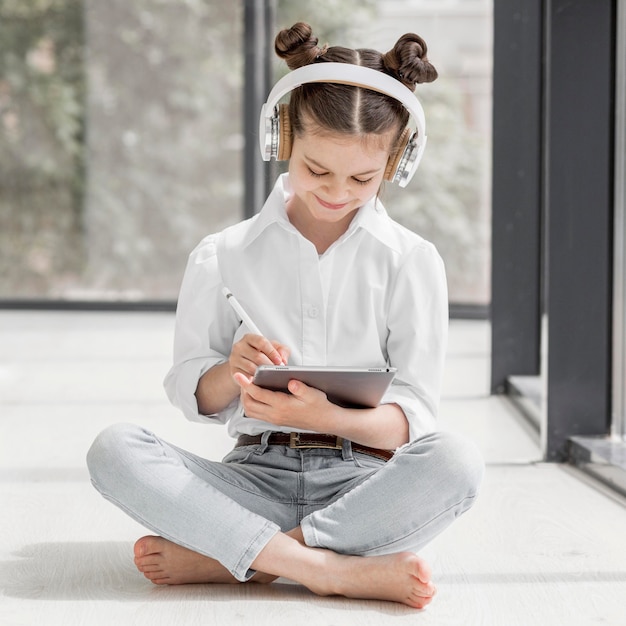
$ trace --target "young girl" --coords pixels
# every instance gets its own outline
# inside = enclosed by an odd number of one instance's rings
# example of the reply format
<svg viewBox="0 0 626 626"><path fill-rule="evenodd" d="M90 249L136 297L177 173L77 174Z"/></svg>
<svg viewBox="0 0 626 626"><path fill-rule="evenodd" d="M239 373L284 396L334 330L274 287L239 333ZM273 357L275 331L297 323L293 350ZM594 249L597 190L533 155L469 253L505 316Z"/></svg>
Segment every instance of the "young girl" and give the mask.
<svg viewBox="0 0 626 626"><path fill-rule="evenodd" d="M436 594L429 567L416 552L473 504L484 467L474 446L450 433L437 432L435 422L441 384L447 329L447 289L442 261L432 244L390 220L377 195L405 137L409 114L397 98L377 90L344 82L308 82L292 90L288 110L281 113L289 164L258 216L204 239L190 256L177 308L174 363L164 383L169 397L189 419L226 424L237 445L221 462L209 461L167 443L137 425L115 425L99 435L87 456L93 483L103 495L158 535L140 538L135 545L135 565L155 584L269 582L281 576L301 583L317 594L390 600L422 609ZM338 47L320 48L308 25L299 23L277 35L275 49L292 70L312 64L340 63L368 67L413 91L416 83L432 81L438 76L426 56L426 43L417 35L407 34L387 53ZM251 380L259 364L343 365L398 368L392 385L377 408L345 408L331 403L323 392L292 379L288 394L257 387ZM264 334L254 334L242 324L222 293L227 285Z"/></svg>

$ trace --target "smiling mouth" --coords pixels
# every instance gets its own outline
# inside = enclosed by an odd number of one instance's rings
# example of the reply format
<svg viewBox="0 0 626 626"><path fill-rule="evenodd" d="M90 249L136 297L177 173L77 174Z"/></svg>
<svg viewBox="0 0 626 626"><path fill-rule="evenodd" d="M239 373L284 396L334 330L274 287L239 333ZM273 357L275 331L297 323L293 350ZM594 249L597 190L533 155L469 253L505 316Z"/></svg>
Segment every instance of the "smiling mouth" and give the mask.
<svg viewBox="0 0 626 626"><path fill-rule="evenodd" d="M344 208L349 203L347 202L339 204L335 204L326 202L317 196L315 196L318 202L324 207L333 210L338 210Z"/></svg>

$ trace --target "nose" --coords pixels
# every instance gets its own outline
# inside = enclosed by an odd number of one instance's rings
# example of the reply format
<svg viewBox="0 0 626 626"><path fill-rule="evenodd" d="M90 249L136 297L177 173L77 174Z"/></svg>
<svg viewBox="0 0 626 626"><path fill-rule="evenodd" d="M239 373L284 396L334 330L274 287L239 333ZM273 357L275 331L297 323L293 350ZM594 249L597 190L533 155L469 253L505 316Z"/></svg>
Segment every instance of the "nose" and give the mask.
<svg viewBox="0 0 626 626"><path fill-rule="evenodd" d="M339 180L326 181L325 190L328 201L338 204L346 202L349 197L348 186Z"/></svg>

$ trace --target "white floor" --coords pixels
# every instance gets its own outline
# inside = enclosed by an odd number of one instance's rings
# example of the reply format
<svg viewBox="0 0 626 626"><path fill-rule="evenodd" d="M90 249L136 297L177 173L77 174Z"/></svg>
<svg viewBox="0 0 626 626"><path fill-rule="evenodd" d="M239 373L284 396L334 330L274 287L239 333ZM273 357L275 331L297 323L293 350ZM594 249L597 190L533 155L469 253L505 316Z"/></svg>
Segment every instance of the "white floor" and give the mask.
<svg viewBox="0 0 626 626"><path fill-rule="evenodd" d="M176 443L217 458L232 445L223 429L187 423L167 402L160 383L169 363L173 316L166 314L0 312L0 625L230 625L384 625L389 624L529 626L609 624L617 626L626 623L626 510L623 501L569 467L540 463L538 448L531 432L504 398L488 397L489 329L485 322L453 321L441 419L442 428L460 430L480 444L488 464L484 488L475 507L423 552L430 561L439 590L436 600L426 611L418 612L390 603L315 597L306 590L286 581L269 585L154 587L135 571L131 558L132 543L144 530L104 500L90 487L83 457L94 435L106 425L124 419L146 424Z"/></svg>

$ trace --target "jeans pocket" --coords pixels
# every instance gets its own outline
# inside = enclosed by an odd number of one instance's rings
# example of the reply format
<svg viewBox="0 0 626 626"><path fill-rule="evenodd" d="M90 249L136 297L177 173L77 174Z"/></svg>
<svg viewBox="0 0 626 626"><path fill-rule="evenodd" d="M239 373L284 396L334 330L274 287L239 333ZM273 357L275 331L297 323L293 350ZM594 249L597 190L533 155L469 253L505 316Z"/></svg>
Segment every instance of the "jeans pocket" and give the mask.
<svg viewBox="0 0 626 626"><path fill-rule="evenodd" d="M223 463L245 463L252 455L256 453L261 446L261 444L254 444L256 445L243 446L235 448L227 454L222 460Z"/></svg>
<svg viewBox="0 0 626 626"><path fill-rule="evenodd" d="M359 452L353 451L353 459L355 466L362 468L375 469L379 468L385 465L386 462L382 459L377 458L367 454Z"/></svg>

